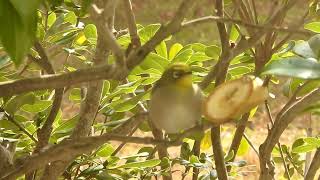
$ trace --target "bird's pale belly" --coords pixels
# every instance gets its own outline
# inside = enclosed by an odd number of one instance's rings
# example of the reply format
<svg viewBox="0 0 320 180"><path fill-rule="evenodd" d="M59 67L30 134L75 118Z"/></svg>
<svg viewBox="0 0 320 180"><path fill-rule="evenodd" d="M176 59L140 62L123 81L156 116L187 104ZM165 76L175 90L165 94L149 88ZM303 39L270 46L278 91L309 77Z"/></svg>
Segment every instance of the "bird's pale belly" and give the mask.
<svg viewBox="0 0 320 180"><path fill-rule="evenodd" d="M189 96L182 94L169 93L163 94L157 92L153 94L153 97L150 103L150 117L153 123L157 129L163 130L167 133L178 133L182 131L193 127L200 121L201 115L201 94L194 95L193 93ZM174 92L172 91L166 91L169 92Z"/></svg>
<svg viewBox="0 0 320 180"><path fill-rule="evenodd" d="M154 122L156 127L159 129L163 129L164 130L168 133L179 133L180 131L188 129L194 127L199 120L199 117L193 113L192 114L193 109L190 108L192 107L186 107L182 105L176 104L170 104L172 105L168 105L165 107L161 108L157 114L158 114L162 121L158 121Z"/></svg>

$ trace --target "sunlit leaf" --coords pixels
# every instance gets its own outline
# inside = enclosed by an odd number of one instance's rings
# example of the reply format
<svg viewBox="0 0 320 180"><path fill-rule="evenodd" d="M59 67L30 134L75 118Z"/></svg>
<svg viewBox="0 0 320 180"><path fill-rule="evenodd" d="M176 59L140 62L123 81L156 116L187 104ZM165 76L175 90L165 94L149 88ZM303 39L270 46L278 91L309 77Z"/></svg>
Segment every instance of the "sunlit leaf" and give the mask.
<svg viewBox="0 0 320 180"><path fill-rule="evenodd" d="M4 1L0 1L0 22L1 26L0 31L0 39L3 46L11 57L12 61L17 65L19 65L24 57L30 49L36 36L37 24L37 9L41 1L39 0L30 0L26 1L14 0L6 0Z"/></svg>
<svg viewBox="0 0 320 180"><path fill-rule="evenodd" d="M143 168L152 167L156 166L160 164L161 160L155 159L151 160L149 160L138 162L129 163L116 167L117 168Z"/></svg>
<svg viewBox="0 0 320 180"><path fill-rule="evenodd" d="M40 100L36 101L33 105L27 104L23 106L22 107L23 110L28 112L33 113L41 112L47 109L52 103L52 101L44 100Z"/></svg>
<svg viewBox="0 0 320 180"><path fill-rule="evenodd" d="M312 60L302 58L298 57L287 57L289 58L280 59L282 60L273 61L265 67L262 74L267 74L283 76L294 77L304 79L319 79L320 77L320 65L319 63Z"/></svg>
<svg viewBox="0 0 320 180"><path fill-rule="evenodd" d="M155 49L158 55L162 56L162 57L167 59L168 58L167 55L167 47L165 41L162 41Z"/></svg>
<svg viewBox="0 0 320 180"><path fill-rule="evenodd" d="M221 52L221 48L215 45L210 45L212 46L208 46L205 50L205 54L210 57L217 60L219 57Z"/></svg>
<svg viewBox="0 0 320 180"><path fill-rule="evenodd" d="M169 60L172 60L178 53L183 47L181 44L177 43L176 43L172 45L169 52Z"/></svg>

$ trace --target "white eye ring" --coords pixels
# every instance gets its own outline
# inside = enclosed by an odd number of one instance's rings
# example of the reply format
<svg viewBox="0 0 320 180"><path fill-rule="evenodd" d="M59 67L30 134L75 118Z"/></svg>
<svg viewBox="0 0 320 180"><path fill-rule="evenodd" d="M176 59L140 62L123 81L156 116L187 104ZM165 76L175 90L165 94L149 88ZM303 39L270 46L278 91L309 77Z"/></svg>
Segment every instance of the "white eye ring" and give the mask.
<svg viewBox="0 0 320 180"><path fill-rule="evenodd" d="M179 72L175 71L173 73L173 78L177 79L177 78L181 77L180 76Z"/></svg>

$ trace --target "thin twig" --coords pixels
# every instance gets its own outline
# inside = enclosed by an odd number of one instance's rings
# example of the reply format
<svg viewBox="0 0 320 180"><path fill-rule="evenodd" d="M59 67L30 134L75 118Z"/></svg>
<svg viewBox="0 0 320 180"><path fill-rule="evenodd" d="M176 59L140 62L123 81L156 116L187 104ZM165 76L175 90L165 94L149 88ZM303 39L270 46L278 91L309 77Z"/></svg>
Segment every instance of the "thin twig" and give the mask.
<svg viewBox="0 0 320 180"><path fill-rule="evenodd" d="M291 179L290 176L289 170L287 165L286 162L285 158L283 154L282 146L281 146L280 142L277 142L277 145L279 149L280 153L280 154L284 168L286 173L289 180ZM273 125L274 127L274 122L271 112L270 107L267 101L265 101L265 106L269 121L270 121L272 127Z"/></svg>
<svg viewBox="0 0 320 180"><path fill-rule="evenodd" d="M16 126L25 134L33 141L36 143L38 142L33 136L33 135L28 132L23 126L19 124L20 123L16 121L13 116L12 116L2 108L0 108L0 112L3 112L4 114L10 122L11 122Z"/></svg>
<svg viewBox="0 0 320 180"><path fill-rule="evenodd" d="M287 151L285 151L286 155L287 155L288 159L293 166L294 168L301 177L304 177L304 175L301 171L296 165L296 164L292 158L289 152ZM283 152L281 148L280 151L281 149L280 153L282 151Z"/></svg>
<svg viewBox="0 0 320 180"><path fill-rule="evenodd" d="M184 23L183 23L182 27L184 28L188 27L192 27L196 25L196 24L207 23L208 21L211 22L231 23L232 23L247 27L254 29L271 31L275 31L279 32L288 33L300 34L305 36L309 36L315 34L311 32L306 30L300 30L295 28L285 27L281 27L266 25L261 25L248 23L241 20L240 20L229 18L214 16L207 16L203 17L188 21Z"/></svg>
<svg viewBox="0 0 320 180"><path fill-rule="evenodd" d="M60 108L62 100L63 94L63 88L61 88L55 90L55 96L54 100L52 104L52 107L48 116L45 122L41 128L37 131L39 142L36 147L35 152L38 152L39 150L47 145L52 131L52 125ZM55 72L50 62L44 49L40 43L36 42L34 46L40 57L41 58L35 58L29 54L29 58L39 65L42 68L49 74L55 74Z"/></svg>
<svg viewBox="0 0 320 180"><path fill-rule="evenodd" d="M250 113L245 113L238 122L237 125L236 132L234 134L231 145L229 149L229 153L231 153L233 150L234 156L227 162L233 162L237 154L238 150L240 146L241 141L244 134L244 133L247 123L248 122ZM232 167L232 166L228 166L227 169L227 170L229 173Z"/></svg>
<svg viewBox="0 0 320 180"><path fill-rule="evenodd" d="M249 138L244 132L243 136L246 140L250 146L254 151L259 158L259 153L257 149L257 147L256 149L254 145L250 140Z"/></svg>
<svg viewBox="0 0 320 180"><path fill-rule="evenodd" d="M215 85L216 86L217 86L224 82L229 64L228 61L230 44L229 46L229 39L226 28L225 24L222 22L217 22L218 32L219 30L220 39L222 50L222 52L218 62L216 66L217 70ZM214 157L215 162L215 166L219 180L227 180L228 178L227 172L224 159L224 154L222 145L221 141L221 137L220 133L221 129L220 125L218 125L211 128L211 135L212 149ZM215 7L217 12L217 16L222 17L224 17L224 4L223 0L216 0L216 2Z"/></svg>

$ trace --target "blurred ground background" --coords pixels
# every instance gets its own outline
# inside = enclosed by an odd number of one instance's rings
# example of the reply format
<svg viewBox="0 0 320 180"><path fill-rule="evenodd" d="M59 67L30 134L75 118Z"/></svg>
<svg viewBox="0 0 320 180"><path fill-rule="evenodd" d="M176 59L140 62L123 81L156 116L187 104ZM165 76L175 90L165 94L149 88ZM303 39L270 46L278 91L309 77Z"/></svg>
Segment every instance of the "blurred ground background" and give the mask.
<svg viewBox="0 0 320 180"><path fill-rule="evenodd" d="M164 23L172 18L181 0L132 0L134 12L136 16L136 20L138 24L146 25L154 23ZM215 24L208 23L192 28L186 29L174 36L169 43L174 43L178 42L184 45L190 43L198 42L206 44L219 44L219 38ZM306 128L313 127L313 135L319 135L320 127L318 117L313 116L311 121L309 120L307 115L297 118L289 127L282 136L280 142L289 146L291 146L294 140L299 137L306 136ZM263 105L259 107L259 108L254 118L250 118L250 128L247 128L246 133L256 148L257 150L262 142L263 142L267 134L267 127L268 119ZM254 151L251 148L248 153L238 158L246 160L248 163L247 167L241 169L242 177L238 176L236 179L244 179L251 180L258 179L259 169L259 162L258 157ZM214 14L213 0L198 0L197 5L192 9L187 18L188 19ZM287 98L281 95L283 82L271 87L271 93L279 95L274 99L270 99L270 103L273 116L278 112L287 100ZM291 22L301 17L308 6L307 0L302 0L294 9L290 11L286 22ZM234 124L230 124L223 126L222 139L225 150L228 150L235 128ZM267 18L269 13L272 1L270 0L256 0L258 13L264 18ZM117 30L126 28L124 18L124 13L121 9L121 2L117 11L115 23ZM133 144L127 144L119 153L120 156L136 153L142 146ZM64 111L69 112L65 117L70 117L78 111L78 105L72 105L66 100L64 104ZM169 154L173 157L178 157L181 149L177 147L169 148ZM277 172L280 176L276 179L282 179L283 169L282 164L277 164ZM174 175L174 179L181 179L181 172L177 171ZM134 135L139 136L146 136L151 135L139 131ZM299 176L295 175L293 179L303 179ZM181 167L174 167L174 169L183 170ZM116 148L119 143L115 142L113 143ZM191 175L190 175L185 179L191 179ZM206 152L212 152L209 148ZM229 6L225 7L228 11Z"/></svg>

